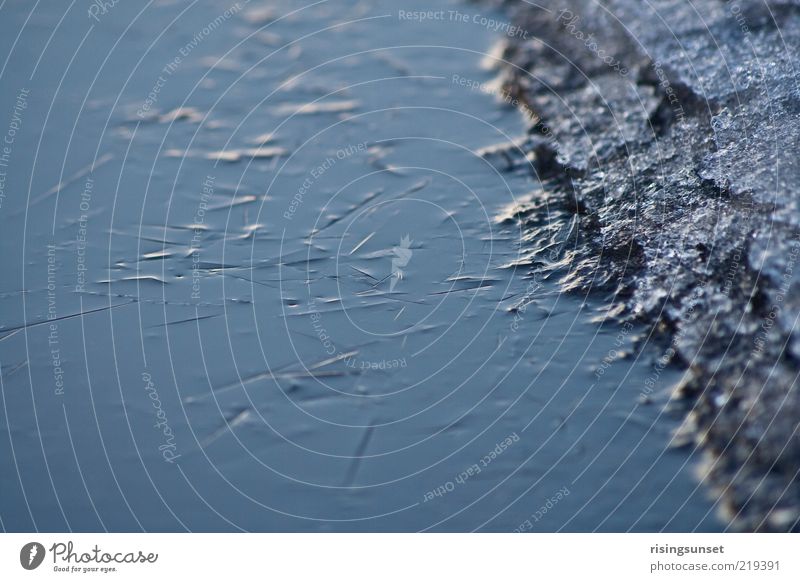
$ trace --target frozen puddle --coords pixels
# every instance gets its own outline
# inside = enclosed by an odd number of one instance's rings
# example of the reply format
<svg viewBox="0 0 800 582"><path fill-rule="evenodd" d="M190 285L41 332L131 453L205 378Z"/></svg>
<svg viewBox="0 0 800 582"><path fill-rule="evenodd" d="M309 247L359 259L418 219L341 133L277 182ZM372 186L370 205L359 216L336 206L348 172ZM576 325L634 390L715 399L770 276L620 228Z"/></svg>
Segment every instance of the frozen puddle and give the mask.
<svg viewBox="0 0 800 582"><path fill-rule="evenodd" d="M140 18L122 3L90 33L94 50L79 52L57 95L51 82L64 54L73 54L84 30L60 27L31 82L28 129L44 121L50 101L56 101L42 135L16 150L15 185L29 196L6 200L0 220L16 249L3 255L2 307L3 463L19 469L1 474L0 516L10 530L446 530L719 530L693 475L690 452L667 448L676 421L662 410L676 372L666 369L651 383L658 349L632 350L640 330L592 321L603 315L602 299L560 295L556 281L512 267L528 249L515 220L506 218L517 200L536 195L538 184L528 175L503 172L503 160L479 155L486 148L520 138L521 115L491 92L492 74L479 66L497 35L475 6L442 2L443 19L400 18L393 3L324 3L309 9L285 2L227 12L215 2L199 2L175 21L171 33L156 37L185 7L163 2ZM61 16L51 13L23 33L44 43ZM16 70L27 79L36 61L17 55ZM22 26L24 13L3 25Z"/></svg>

